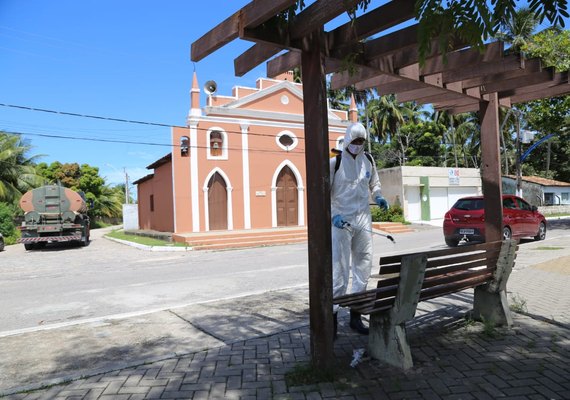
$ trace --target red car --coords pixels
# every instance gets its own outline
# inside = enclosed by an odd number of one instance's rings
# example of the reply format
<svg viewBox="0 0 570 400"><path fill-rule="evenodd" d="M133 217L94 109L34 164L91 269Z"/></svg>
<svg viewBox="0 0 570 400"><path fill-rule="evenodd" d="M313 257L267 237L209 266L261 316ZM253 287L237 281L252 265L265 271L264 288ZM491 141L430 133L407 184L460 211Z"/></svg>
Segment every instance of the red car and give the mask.
<svg viewBox="0 0 570 400"><path fill-rule="evenodd" d="M458 245L460 241L485 241L484 196L473 196L459 199L449 211L445 214L443 226L445 241L448 246L454 247ZM544 216L538 211L536 206L532 206L520 197L512 195L503 195L503 238L508 239L513 238L532 237L536 240L544 240L546 235L546 221Z"/></svg>

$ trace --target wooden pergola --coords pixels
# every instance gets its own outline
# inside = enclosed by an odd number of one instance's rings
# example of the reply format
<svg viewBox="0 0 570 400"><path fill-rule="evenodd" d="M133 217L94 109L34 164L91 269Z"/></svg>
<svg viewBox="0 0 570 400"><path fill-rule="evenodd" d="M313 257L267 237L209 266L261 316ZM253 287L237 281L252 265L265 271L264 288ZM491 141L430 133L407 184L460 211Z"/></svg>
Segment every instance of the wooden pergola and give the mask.
<svg viewBox="0 0 570 400"><path fill-rule="evenodd" d="M301 66L303 81L306 150L308 242L311 348L312 360L317 367L330 367L333 359L332 316L332 276L328 126L325 76L332 73L331 82L333 90L353 85L358 89L376 88L379 94L395 94L400 102L415 101L421 104L432 104L435 109L456 113L479 111L481 121L482 187L486 200L486 240L493 241L502 239L501 167L499 141L499 106L509 107L518 103L570 93L567 71L562 73L543 67L539 59L524 59L514 54L505 54L502 42L489 43L482 52L457 41L444 56L438 50L438 44L435 39L422 66L419 62L418 27L414 20L414 0L394 0L387 2L371 2L363 15L328 32L323 29L325 25L361 1L355 0L316 0L284 24L276 15L296 4L296 0L253 0L244 7L219 24L192 44L191 60L198 61L237 38L255 43L234 60L235 74L241 76L267 60L267 76L274 76ZM411 22L410 26L386 33L406 20ZM346 60L350 60L349 73Z"/></svg>

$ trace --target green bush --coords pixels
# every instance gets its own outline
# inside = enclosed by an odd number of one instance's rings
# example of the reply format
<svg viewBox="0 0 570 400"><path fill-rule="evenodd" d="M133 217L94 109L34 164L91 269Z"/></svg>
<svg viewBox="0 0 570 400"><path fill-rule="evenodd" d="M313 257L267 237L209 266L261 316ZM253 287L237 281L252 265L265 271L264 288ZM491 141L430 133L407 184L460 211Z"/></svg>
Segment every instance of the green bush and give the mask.
<svg viewBox="0 0 570 400"><path fill-rule="evenodd" d="M395 222L404 223L406 222L403 215L403 209L398 205L393 205L387 210L383 210L376 206L371 207L372 221L377 222Z"/></svg>
<svg viewBox="0 0 570 400"><path fill-rule="evenodd" d="M16 229L15 222L14 224L15 207L10 205L6 203L0 202L0 233L2 233L4 237L4 240L7 245L14 244L20 236L20 231Z"/></svg>

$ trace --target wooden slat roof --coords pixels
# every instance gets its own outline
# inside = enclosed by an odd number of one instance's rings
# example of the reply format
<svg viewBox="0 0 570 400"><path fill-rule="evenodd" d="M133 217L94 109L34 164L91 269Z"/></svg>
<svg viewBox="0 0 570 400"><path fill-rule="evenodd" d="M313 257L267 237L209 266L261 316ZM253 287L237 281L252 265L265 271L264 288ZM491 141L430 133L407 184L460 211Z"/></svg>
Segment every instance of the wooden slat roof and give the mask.
<svg viewBox="0 0 570 400"><path fill-rule="evenodd" d="M455 112L476 110L489 93L498 93L501 104L508 106L521 102L570 93L567 73L559 73L549 68L543 68L537 59L526 60L515 54L505 54L502 42L489 43L483 51L470 48L459 42L452 44L445 56L439 53L436 39L423 65L419 66L418 27L414 20L414 0L392 0L376 7L373 0L364 14L325 33L323 53L325 73L333 73L330 84L334 90L354 84L357 89L376 88L380 94L396 94L401 101L414 101L433 104L435 108ZM234 39L240 38L255 43L249 49L234 60L235 74L241 76L267 60L267 76L275 76L300 65L303 38L317 28L328 23L351 7L358 4L358 0L316 0L285 24L274 16L296 4L295 0L253 0L192 44L192 61L198 61ZM351 73L346 72L346 59L351 59L355 68ZM405 21L408 25L398 29L392 30Z"/></svg>

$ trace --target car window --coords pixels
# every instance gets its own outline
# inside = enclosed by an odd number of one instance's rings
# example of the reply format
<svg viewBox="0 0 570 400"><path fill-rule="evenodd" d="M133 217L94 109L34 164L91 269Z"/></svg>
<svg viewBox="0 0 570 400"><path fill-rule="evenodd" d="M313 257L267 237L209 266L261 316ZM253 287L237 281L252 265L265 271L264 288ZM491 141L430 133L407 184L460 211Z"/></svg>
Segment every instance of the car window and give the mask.
<svg viewBox="0 0 570 400"><path fill-rule="evenodd" d="M455 203L456 204L452 207L456 209L469 211L472 210L479 210L484 208L484 201L481 199L460 199Z"/></svg>
<svg viewBox="0 0 570 400"><path fill-rule="evenodd" d="M504 199L503 200L503 207L506 208L512 209L516 209L516 205L513 199L511 198L506 198Z"/></svg>
<svg viewBox="0 0 570 400"><path fill-rule="evenodd" d="M518 205L522 210L531 211L531 206L525 201L521 199L517 198L516 200Z"/></svg>

